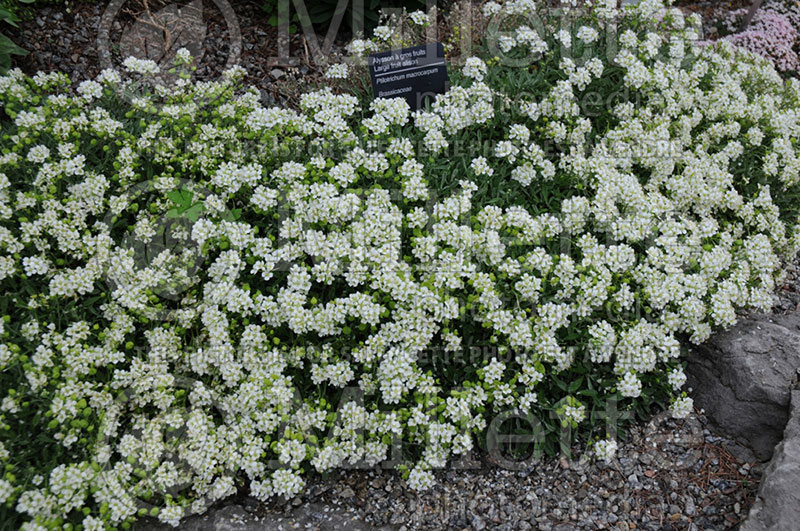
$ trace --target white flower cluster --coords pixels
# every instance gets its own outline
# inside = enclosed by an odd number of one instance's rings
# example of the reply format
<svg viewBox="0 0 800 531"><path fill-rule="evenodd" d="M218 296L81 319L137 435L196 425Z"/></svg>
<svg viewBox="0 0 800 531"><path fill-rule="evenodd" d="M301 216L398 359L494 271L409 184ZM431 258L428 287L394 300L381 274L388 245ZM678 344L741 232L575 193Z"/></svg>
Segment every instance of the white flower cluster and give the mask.
<svg viewBox="0 0 800 531"><path fill-rule="evenodd" d="M611 461L615 457L618 445L615 439L603 439L594 443L594 450L596 457L607 462Z"/></svg>
<svg viewBox="0 0 800 531"><path fill-rule="evenodd" d="M340 63L329 66L325 73L325 77L331 79L343 79L347 78L349 70L347 63Z"/></svg>

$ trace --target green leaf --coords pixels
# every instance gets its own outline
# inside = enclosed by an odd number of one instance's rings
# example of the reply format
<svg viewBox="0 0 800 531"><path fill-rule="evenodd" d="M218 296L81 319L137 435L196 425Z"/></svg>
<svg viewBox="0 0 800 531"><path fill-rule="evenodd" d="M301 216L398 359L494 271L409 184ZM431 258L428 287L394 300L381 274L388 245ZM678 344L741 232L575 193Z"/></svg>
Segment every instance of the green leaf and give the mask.
<svg viewBox="0 0 800 531"><path fill-rule="evenodd" d="M1 20L17 28L17 23L20 19L12 12L3 8L0 8L0 20Z"/></svg>
<svg viewBox="0 0 800 531"><path fill-rule="evenodd" d="M11 41L8 37L1 33L0 34L0 55L27 55L28 51L18 46Z"/></svg>
<svg viewBox="0 0 800 531"><path fill-rule="evenodd" d="M554 375L550 377L552 377L559 389L566 392L567 390L567 386L566 382L565 382L556 376Z"/></svg>
<svg viewBox="0 0 800 531"><path fill-rule="evenodd" d="M178 190L172 190L167 193L167 197L176 205L185 209L189 208L191 206L193 197L193 192L183 189Z"/></svg>
<svg viewBox="0 0 800 531"><path fill-rule="evenodd" d="M202 213L205 209L204 204L199 202L184 210L183 215L193 222L197 221Z"/></svg>
<svg viewBox="0 0 800 531"><path fill-rule="evenodd" d="M580 376L579 378L570 383L569 388L569 392L572 393L576 392L580 387L583 382L583 376Z"/></svg>

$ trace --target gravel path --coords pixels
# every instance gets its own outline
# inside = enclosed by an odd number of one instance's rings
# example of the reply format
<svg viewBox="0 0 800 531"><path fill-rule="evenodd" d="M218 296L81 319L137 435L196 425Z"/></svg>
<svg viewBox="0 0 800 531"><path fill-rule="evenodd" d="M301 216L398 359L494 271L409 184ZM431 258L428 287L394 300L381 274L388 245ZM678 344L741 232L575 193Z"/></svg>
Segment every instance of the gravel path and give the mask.
<svg viewBox="0 0 800 531"><path fill-rule="evenodd" d="M230 499L203 515L193 517L181 523L181 530L342 529L436 530L440 529L557 530L579 529L718 530L734 528L746 515L756 493L763 465L744 462L733 455L742 449L709 431L705 417L697 414L679 422L663 414L631 430L626 441L621 441L616 460L608 464L587 459L543 458L531 468L514 472L480 460L467 469L452 467L438 472L439 486L421 494L409 490L398 474L388 471L344 471L324 480L312 477L305 492L293 500L263 504L251 498ZM166 531L170 527L147 521L136 527L142 531Z"/></svg>

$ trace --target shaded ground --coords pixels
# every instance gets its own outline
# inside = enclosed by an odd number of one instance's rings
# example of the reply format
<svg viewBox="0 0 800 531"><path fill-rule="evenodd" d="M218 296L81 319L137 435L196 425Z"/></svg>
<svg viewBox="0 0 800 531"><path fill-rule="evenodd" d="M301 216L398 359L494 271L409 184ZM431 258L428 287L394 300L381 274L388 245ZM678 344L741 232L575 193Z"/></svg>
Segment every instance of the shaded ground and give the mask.
<svg viewBox="0 0 800 531"><path fill-rule="evenodd" d="M548 458L534 461L533 466L512 471L489 462L484 456L438 472L439 486L421 494L408 489L398 474L390 471L341 471L326 480L310 477L306 491L296 499L263 503L245 496L224 501L203 515L189 518L180 525L181 531L247 531L285 529L393 529L447 529L552 530L582 529L717 530L734 528L745 517L753 501L763 465L744 462L731 452L745 455L741 448L710 431L702 414L680 422L659 414L649 423L633 428L626 441L621 441L617 457L612 463ZM135 527L140 531L167 531L171 527L148 520Z"/></svg>
<svg viewBox="0 0 800 531"><path fill-rule="evenodd" d="M13 65L32 75L39 71L47 72L57 70L67 73L75 83L93 78L104 68L97 45L97 38L103 15L112 2L72 3L68 11L62 6L44 6L36 9L33 18L21 22L19 28L10 28L7 32L13 41L30 52L27 56L14 58ZM304 84L316 83L320 72L311 55L312 47L301 30L290 35L290 42L280 49L278 29L271 26L260 2L238 1L230 3L241 33L240 64L247 69L246 84L258 87L266 104L284 100ZM201 22L204 35L201 43L197 43L203 52L194 76L198 79L215 79L223 71L230 54L232 35L221 9L213 0L199 0L201 5ZM157 15L166 7L175 6L170 0L154 0L148 3L144 0L119 0L115 3L120 6L109 29L112 64L119 69L125 45L124 38L140 30L134 26L137 18L146 20L147 8ZM281 49L289 50L288 59L281 57ZM325 36L314 36L322 47ZM224 0L216 0L224 7Z"/></svg>

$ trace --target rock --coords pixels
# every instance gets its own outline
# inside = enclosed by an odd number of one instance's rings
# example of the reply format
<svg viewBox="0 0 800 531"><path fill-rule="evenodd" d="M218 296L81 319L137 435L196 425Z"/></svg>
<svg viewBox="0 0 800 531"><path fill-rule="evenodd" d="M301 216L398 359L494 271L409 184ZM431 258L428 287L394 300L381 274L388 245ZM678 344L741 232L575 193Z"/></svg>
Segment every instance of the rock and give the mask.
<svg viewBox="0 0 800 531"><path fill-rule="evenodd" d="M479 531L485 529L486 525L484 521L478 516L476 515L472 515L470 521L471 527L476 530Z"/></svg>
<svg viewBox="0 0 800 531"><path fill-rule="evenodd" d="M692 516L696 513L696 508L695 503L692 497L687 495L685 498L685 506L684 513L688 516Z"/></svg>
<svg viewBox="0 0 800 531"><path fill-rule="evenodd" d="M792 406L791 417L786 427L783 440L776 448L773 458L765 470L756 500L747 518L740 528L743 531L760 531L764 530L787 531L796 529L800 518L800 390L794 390L791 399Z"/></svg>
<svg viewBox="0 0 800 531"><path fill-rule="evenodd" d="M789 413L790 389L800 367L800 312L783 315L756 315L743 320L727 331L716 334L705 344L695 348L688 357L687 376L697 406L704 409L708 418L724 432L750 448L759 459L767 461L781 438Z"/></svg>

